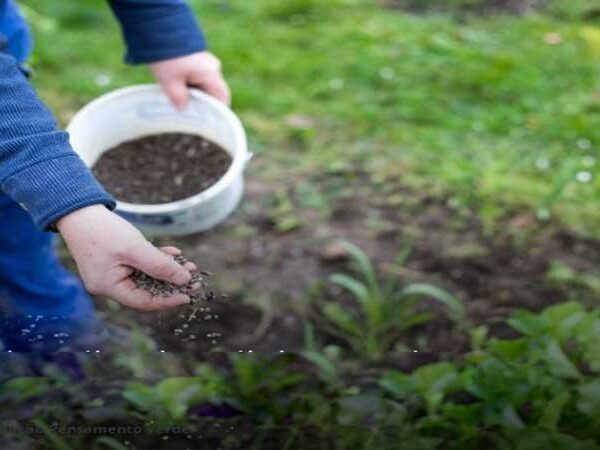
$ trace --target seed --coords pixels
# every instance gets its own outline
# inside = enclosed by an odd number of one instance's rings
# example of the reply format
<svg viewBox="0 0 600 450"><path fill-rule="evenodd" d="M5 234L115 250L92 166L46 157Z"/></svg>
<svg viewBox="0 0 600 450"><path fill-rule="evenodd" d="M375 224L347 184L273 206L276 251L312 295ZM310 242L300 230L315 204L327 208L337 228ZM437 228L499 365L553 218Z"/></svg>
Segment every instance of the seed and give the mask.
<svg viewBox="0 0 600 450"><path fill-rule="evenodd" d="M154 296L168 297L180 293L186 294L190 297L191 303L196 303L200 301L207 301L211 300L215 297L214 293L209 290L206 281L207 272L193 272L190 281L184 286L178 286L171 283L153 278L141 271L135 270L130 276L138 288L148 291ZM183 265L190 260L182 255L178 255L173 258L178 264Z"/></svg>

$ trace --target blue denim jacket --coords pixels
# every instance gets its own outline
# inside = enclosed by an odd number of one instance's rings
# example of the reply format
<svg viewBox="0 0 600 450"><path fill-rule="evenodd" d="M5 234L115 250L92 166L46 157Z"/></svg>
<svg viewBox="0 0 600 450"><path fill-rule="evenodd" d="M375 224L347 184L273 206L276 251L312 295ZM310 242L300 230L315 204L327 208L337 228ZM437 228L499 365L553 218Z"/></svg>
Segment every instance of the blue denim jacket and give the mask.
<svg viewBox="0 0 600 450"><path fill-rule="evenodd" d="M153 62L184 55L206 49L206 42L201 29L185 0L107 0L120 24L127 47L126 62L133 64ZM8 51L18 62L23 63L31 53L33 42L29 29L14 0L0 0L0 50ZM78 0L62 0L75 2Z"/></svg>
<svg viewBox="0 0 600 450"><path fill-rule="evenodd" d="M0 0L0 50L10 53L18 62L23 63L27 58L31 52L32 48L32 37L29 29L23 17L20 13L14 0Z"/></svg>
<svg viewBox="0 0 600 450"><path fill-rule="evenodd" d="M31 215L38 226L43 229L52 229L52 224L69 212L93 204L104 204L112 209L116 203L98 183L85 165L70 146L67 134L59 129L53 117L41 102L19 69L19 63L23 63L31 51L32 41L26 24L16 8L14 0L0 0L0 32L4 37L5 51L0 51L0 193L5 194L23 206ZM184 0L107 0L121 25L127 48L126 61L133 64L153 62L181 56L206 49L204 38L191 10ZM60 0L77 2L82 0Z"/></svg>

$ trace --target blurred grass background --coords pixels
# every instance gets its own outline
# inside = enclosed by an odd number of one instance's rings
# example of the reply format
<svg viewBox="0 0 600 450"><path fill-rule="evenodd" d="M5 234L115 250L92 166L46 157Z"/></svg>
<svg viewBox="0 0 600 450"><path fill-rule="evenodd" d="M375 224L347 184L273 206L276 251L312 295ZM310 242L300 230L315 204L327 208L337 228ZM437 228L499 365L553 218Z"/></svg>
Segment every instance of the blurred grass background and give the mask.
<svg viewBox="0 0 600 450"><path fill-rule="evenodd" d="M554 219L583 234L600 237L598 150L600 143L600 8L594 0L503 1L459 0L193 0L193 6L204 27L212 50L221 57L234 94L234 107L248 128L253 148L263 162L260 176L273 182L299 174L361 167L378 177L445 196L455 205L477 208L486 223L497 223L510 212L527 211L542 220ZM37 43L31 63L36 71L34 83L64 125L74 112L92 98L120 86L152 81L147 69L122 64L123 49L117 25L104 1L27 0L21 2L34 30Z"/></svg>

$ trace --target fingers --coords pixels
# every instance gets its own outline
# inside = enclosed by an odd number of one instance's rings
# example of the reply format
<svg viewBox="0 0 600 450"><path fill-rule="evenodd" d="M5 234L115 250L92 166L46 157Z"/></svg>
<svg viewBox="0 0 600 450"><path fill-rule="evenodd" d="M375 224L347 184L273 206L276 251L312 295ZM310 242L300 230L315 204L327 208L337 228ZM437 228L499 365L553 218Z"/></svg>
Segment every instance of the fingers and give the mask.
<svg viewBox="0 0 600 450"><path fill-rule="evenodd" d="M126 256L126 263L154 278L169 282L178 285L184 285L191 279L191 275L187 269L176 262L169 256L155 248L152 244L148 243L146 245L140 246L140 248ZM179 250L173 247L171 249Z"/></svg>
<svg viewBox="0 0 600 450"><path fill-rule="evenodd" d="M167 246L159 248L162 252L171 256L176 256L181 255L182 251L178 248L173 246ZM197 267L193 262L189 261L185 263L184 262L183 267L189 271L192 272L197 270Z"/></svg>
<svg viewBox="0 0 600 450"><path fill-rule="evenodd" d="M125 306L144 311L155 311L168 309L184 305L189 304L190 300L189 296L182 294L175 294L169 297L153 296L148 292L135 286L135 283L131 280L126 279L119 283L116 283L106 295Z"/></svg>
<svg viewBox="0 0 600 450"><path fill-rule="evenodd" d="M197 270L197 265L192 262L187 262L182 266L185 268L189 271L192 272Z"/></svg>
<svg viewBox="0 0 600 450"><path fill-rule="evenodd" d="M189 85L199 88L208 94L214 97L223 103L229 106L231 102L231 94L228 86L224 79L220 76L212 76L198 81L190 81ZM181 80L167 82L163 84L163 90L177 110L182 110L186 107L189 95L187 88L187 84Z"/></svg>
<svg viewBox="0 0 600 450"><path fill-rule="evenodd" d="M161 83L163 89L166 94L170 100L177 110L182 110L186 107L189 95L186 84L184 79L174 79L169 81Z"/></svg>
<svg viewBox="0 0 600 450"><path fill-rule="evenodd" d="M230 106L231 100L231 95L229 87L221 75L204 78L190 84L197 86L205 92L210 95L216 98L225 104Z"/></svg>
<svg viewBox="0 0 600 450"><path fill-rule="evenodd" d="M154 63L150 65L155 77L174 106L179 110L185 109L188 99L187 86L196 86L229 106L231 99L230 90L222 74L220 61L216 56L207 51L202 51L191 54Z"/></svg>
<svg viewBox="0 0 600 450"><path fill-rule="evenodd" d="M180 249L176 247L172 246L162 246L164 247L160 247L160 249L162 252L172 256L177 256L181 254L182 253Z"/></svg>

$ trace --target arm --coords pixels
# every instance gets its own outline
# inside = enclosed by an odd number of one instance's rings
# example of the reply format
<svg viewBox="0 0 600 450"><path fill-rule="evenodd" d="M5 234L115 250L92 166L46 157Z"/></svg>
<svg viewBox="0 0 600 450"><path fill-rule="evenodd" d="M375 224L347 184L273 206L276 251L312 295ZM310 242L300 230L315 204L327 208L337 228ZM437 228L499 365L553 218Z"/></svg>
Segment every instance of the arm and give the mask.
<svg viewBox="0 0 600 450"><path fill-rule="evenodd" d="M115 15L120 22L127 47L125 61L131 64L148 63L158 82L177 108L184 109L188 97L187 86L193 86L202 89L227 104L230 102L230 92L221 72L220 60L207 51L206 41L199 25L195 19L192 11L184 0L108 0Z"/></svg>
<svg viewBox="0 0 600 450"><path fill-rule="evenodd" d="M11 56L0 52L0 189L24 207L32 216L37 225L43 229L47 229L61 217L77 209L94 204L103 204L112 209L115 205L114 201L98 183L82 161L75 153L70 146L67 133L59 130L52 115L42 103L19 70L15 61Z"/></svg>
<svg viewBox="0 0 600 450"><path fill-rule="evenodd" d="M108 0L113 12L121 24L124 39L127 45L126 62L132 64L152 63L203 51L207 49L205 38L189 6L182 0Z"/></svg>
<svg viewBox="0 0 600 450"><path fill-rule="evenodd" d="M54 118L41 102L17 67L16 60L0 51L0 190L22 205L32 216L38 226L46 230L56 224L76 261L85 284L93 292L111 297L126 305L142 309L161 309L190 301L185 295L166 298L153 298L149 293L135 289L135 284L128 278L133 266L153 276L180 284L186 283L190 277L189 273L166 255L157 250L134 227L107 209L115 207L115 202L98 183L83 162L70 147L67 133L58 130Z"/></svg>

